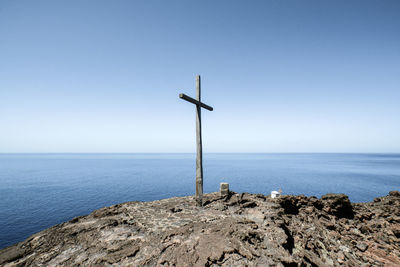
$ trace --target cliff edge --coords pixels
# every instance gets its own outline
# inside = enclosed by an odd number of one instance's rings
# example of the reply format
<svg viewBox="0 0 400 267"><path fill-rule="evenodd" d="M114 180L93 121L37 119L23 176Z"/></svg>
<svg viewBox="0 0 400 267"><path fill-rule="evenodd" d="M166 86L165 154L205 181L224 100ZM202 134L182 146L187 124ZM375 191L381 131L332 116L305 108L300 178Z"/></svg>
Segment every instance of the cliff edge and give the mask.
<svg viewBox="0 0 400 267"><path fill-rule="evenodd" d="M31 236L26 240L0 251L0 266L183 266L400 266L400 191L391 191L388 196L377 198L371 203L350 203L348 197L342 194L328 194L320 198L288 195L275 199L263 195L231 193L223 198L219 193L206 194L204 208L197 207L193 197L181 197L149 202L130 202L99 209L86 216L78 217L68 222L55 226Z"/></svg>

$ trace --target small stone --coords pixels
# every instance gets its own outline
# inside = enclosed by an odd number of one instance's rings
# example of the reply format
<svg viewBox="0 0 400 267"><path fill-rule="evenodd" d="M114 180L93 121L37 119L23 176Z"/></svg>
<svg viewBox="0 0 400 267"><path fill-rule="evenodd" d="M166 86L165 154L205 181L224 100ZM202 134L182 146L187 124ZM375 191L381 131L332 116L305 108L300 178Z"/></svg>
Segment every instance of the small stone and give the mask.
<svg viewBox="0 0 400 267"><path fill-rule="evenodd" d="M358 243L357 243L356 247L362 252L366 251L368 247L369 246L365 243L362 242Z"/></svg>
<svg viewBox="0 0 400 267"><path fill-rule="evenodd" d="M337 255L337 259L339 263L343 263L345 259L344 253L341 251L339 251Z"/></svg>
<svg viewBox="0 0 400 267"><path fill-rule="evenodd" d="M351 233L358 236L361 236L361 234L360 230L359 230L355 228L351 230Z"/></svg>
<svg viewBox="0 0 400 267"><path fill-rule="evenodd" d="M306 207L305 210L306 213L312 213L314 209L313 208L312 206L308 206L310 207Z"/></svg>
<svg viewBox="0 0 400 267"><path fill-rule="evenodd" d="M365 234L371 231L370 227L367 226L367 225L363 225L360 227L360 231L364 234Z"/></svg>
<svg viewBox="0 0 400 267"><path fill-rule="evenodd" d="M347 253L351 250L346 246L343 245L339 246L339 249L343 252L347 252Z"/></svg>

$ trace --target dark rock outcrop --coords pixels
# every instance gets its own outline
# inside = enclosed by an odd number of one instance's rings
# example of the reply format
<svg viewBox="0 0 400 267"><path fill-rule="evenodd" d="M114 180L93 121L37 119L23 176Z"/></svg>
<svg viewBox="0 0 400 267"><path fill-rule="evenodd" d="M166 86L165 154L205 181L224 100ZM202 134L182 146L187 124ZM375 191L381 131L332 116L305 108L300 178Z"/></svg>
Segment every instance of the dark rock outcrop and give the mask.
<svg viewBox="0 0 400 267"><path fill-rule="evenodd" d="M343 194L327 194L321 197L324 206L323 208L327 213L335 216L339 218L345 218L352 219L354 216L353 209L349 200L348 196L347 196Z"/></svg>
<svg viewBox="0 0 400 267"><path fill-rule="evenodd" d="M0 251L0 266L199 266L391 266L400 266L400 192L392 191L388 196L375 199L373 203L359 203L351 204L347 196L340 194L329 194L318 199L314 197L298 196L284 196L274 199L261 195L231 193L223 197L216 193L205 195L205 206L201 208L196 206L193 197L174 198L150 202L129 202L97 210L87 216L79 217L36 234L22 242Z"/></svg>

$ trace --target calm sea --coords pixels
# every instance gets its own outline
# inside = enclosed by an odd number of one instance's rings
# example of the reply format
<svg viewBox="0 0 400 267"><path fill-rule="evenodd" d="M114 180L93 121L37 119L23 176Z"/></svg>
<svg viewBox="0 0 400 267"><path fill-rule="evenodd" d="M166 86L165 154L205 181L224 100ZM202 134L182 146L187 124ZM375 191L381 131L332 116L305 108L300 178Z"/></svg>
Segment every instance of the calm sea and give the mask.
<svg viewBox="0 0 400 267"><path fill-rule="evenodd" d="M0 249L25 239L32 234L80 215L85 215L98 208L128 201L147 201L194 194L195 177L195 154L0 154ZM218 191L220 182L228 182L232 191L269 194L271 190L282 188L284 194L301 194L319 196L330 192L348 194L352 202L372 201L374 197L386 195L390 190L400 190L400 154L204 154L204 192Z"/></svg>

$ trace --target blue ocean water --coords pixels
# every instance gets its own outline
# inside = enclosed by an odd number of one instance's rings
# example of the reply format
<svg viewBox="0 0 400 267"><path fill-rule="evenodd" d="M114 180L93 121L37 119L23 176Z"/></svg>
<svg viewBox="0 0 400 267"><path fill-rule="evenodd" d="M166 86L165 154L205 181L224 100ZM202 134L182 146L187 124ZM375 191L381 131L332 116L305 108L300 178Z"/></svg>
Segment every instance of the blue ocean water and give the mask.
<svg viewBox="0 0 400 267"><path fill-rule="evenodd" d="M77 216L87 214L98 208L128 201L147 201L194 194L195 154L0 154L0 249L25 239L32 234ZM400 154L204 154L204 192L218 191L220 181L228 182L232 191L269 194L271 190L283 189L283 194L300 194L320 196L330 192L348 194L352 202L362 202L371 201L374 197L386 195L390 190L400 190Z"/></svg>

